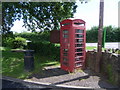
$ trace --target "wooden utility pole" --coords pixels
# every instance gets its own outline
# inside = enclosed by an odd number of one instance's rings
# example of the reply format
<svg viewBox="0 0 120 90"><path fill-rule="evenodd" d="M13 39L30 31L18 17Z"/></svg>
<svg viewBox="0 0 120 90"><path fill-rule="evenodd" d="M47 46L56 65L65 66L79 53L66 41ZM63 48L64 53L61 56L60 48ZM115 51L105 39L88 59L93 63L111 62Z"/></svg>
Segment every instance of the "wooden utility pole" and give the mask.
<svg viewBox="0 0 120 90"><path fill-rule="evenodd" d="M120 29L120 0L118 3L118 26Z"/></svg>
<svg viewBox="0 0 120 90"><path fill-rule="evenodd" d="M99 23L98 36L98 40L97 53L96 62L95 67L95 71L99 73L100 71L100 63L102 52L102 40L103 26L103 21L104 7L104 0L100 0L100 5L99 18Z"/></svg>

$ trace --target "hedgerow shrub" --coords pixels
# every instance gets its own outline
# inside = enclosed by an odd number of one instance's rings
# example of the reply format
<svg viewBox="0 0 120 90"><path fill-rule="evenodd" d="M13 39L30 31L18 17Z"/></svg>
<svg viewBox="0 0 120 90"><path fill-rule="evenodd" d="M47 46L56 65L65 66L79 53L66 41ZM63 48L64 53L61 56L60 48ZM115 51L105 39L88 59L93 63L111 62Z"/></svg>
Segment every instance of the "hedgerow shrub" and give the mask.
<svg viewBox="0 0 120 90"><path fill-rule="evenodd" d="M17 48L21 48L22 49L26 47L27 45L26 39L21 37L17 37L13 40L12 44L12 48L16 49Z"/></svg>
<svg viewBox="0 0 120 90"><path fill-rule="evenodd" d="M111 26L106 26L108 27L104 27L103 30L106 30L106 42L120 42L120 36L119 38L120 32L120 28L113 27ZM86 41L89 42L98 42L98 27L95 27L91 28L91 29L86 31Z"/></svg>
<svg viewBox="0 0 120 90"><path fill-rule="evenodd" d="M38 33L32 32L30 33L26 32L20 33L16 33L15 36L19 36L27 39L28 40L29 40L33 42L49 42L50 32L49 31L45 31L45 32Z"/></svg>
<svg viewBox="0 0 120 90"><path fill-rule="evenodd" d="M28 49L36 50L34 51L37 53L38 53L43 56L47 56L52 57L56 60L59 60L60 54L60 47L56 46L54 45L56 44L42 42L32 42L28 43Z"/></svg>
<svg viewBox="0 0 120 90"><path fill-rule="evenodd" d="M12 47L12 43L14 40L14 38L8 37L7 38L3 38L2 41L2 46L7 47Z"/></svg>
<svg viewBox="0 0 120 90"><path fill-rule="evenodd" d="M86 42L97 42L98 38L98 27L94 27L92 28L90 29L92 30L87 30L86 33Z"/></svg>
<svg viewBox="0 0 120 90"><path fill-rule="evenodd" d="M114 26L114 28L111 26L103 28L106 29L106 41L109 42L120 42L120 36L119 38L120 32L120 28L115 28Z"/></svg>
<svg viewBox="0 0 120 90"><path fill-rule="evenodd" d="M12 47L12 43L15 37L14 36L12 32L9 32L5 34L2 34L2 46L7 47Z"/></svg>

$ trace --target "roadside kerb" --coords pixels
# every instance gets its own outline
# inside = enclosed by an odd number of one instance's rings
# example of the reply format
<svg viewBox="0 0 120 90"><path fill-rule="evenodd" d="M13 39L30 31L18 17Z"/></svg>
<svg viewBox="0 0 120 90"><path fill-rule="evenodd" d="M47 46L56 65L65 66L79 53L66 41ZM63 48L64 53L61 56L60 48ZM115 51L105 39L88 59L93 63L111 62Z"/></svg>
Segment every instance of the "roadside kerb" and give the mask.
<svg viewBox="0 0 120 90"><path fill-rule="evenodd" d="M11 81L19 83L29 83L37 85L40 85L47 88L61 88L66 89L64 88L69 89L93 89L95 88L89 87L73 86L69 85L59 84L55 85L51 83L46 83L33 81L27 80L23 80L10 77L2 76L2 79L5 80Z"/></svg>

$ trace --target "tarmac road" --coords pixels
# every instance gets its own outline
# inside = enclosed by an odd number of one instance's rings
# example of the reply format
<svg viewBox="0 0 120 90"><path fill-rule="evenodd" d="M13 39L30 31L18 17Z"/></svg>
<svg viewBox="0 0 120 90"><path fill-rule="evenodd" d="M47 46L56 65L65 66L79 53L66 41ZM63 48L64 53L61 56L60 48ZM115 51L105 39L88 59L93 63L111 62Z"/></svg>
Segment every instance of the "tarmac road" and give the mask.
<svg viewBox="0 0 120 90"><path fill-rule="evenodd" d="M23 82L25 81L21 82L12 81L5 79L7 80L3 79L2 82L2 90L10 90L8 89L13 90L81 90L78 88L71 88L61 87L47 86L37 84L28 82ZM90 89L81 89L84 90L92 90ZM0 80L1 80L1 79L0 78ZM1 89L1 88L0 87L0 89Z"/></svg>
<svg viewBox="0 0 120 90"><path fill-rule="evenodd" d="M106 42L105 44L105 48L119 48L120 50L120 42ZM97 43L86 43L86 46L93 46L97 47Z"/></svg>
<svg viewBox="0 0 120 90"><path fill-rule="evenodd" d="M2 90L13 89L21 89L19 88L24 89L24 88L27 89L31 89L29 88L37 89L42 90L40 89L45 90L50 90L52 88L47 88L47 87L33 84L24 82L19 83L21 82L17 82L6 80L2 80Z"/></svg>

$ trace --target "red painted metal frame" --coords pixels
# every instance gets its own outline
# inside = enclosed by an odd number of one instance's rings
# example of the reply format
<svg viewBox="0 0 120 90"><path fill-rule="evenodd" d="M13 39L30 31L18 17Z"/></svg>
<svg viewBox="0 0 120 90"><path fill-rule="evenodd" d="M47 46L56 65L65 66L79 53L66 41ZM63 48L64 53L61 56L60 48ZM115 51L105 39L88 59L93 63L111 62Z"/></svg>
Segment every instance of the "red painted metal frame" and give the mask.
<svg viewBox="0 0 120 90"><path fill-rule="evenodd" d="M63 20L60 24L61 25L60 34L60 55L61 69L71 72L74 72L75 69L78 68L84 69L85 65L85 61L86 51L85 49L86 45L85 46L86 42L86 30L85 21L84 21L80 19L75 19L73 20L69 19L65 19L67 20ZM83 46L81 47L75 47L76 44L80 44L81 43L76 43L76 39L84 39L83 40L83 42L81 42ZM76 33L76 31L74 30L78 29L83 30L84 33ZM83 38L76 38L75 35L76 34L83 35ZM74 24L75 23L81 23L85 25L83 26L82 26ZM82 52L78 52L77 53L76 49L82 49ZM83 54L81 55L77 57L75 55L78 53L80 54L81 53ZM77 58L79 57L80 59L79 61L75 61L76 57ZM67 50L68 48L68 51L66 52L63 50ZM77 66L76 65L76 64L81 64ZM67 54L67 56L63 56L65 55ZM64 37L67 36L66 38Z"/></svg>

